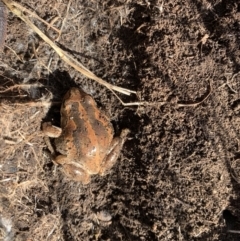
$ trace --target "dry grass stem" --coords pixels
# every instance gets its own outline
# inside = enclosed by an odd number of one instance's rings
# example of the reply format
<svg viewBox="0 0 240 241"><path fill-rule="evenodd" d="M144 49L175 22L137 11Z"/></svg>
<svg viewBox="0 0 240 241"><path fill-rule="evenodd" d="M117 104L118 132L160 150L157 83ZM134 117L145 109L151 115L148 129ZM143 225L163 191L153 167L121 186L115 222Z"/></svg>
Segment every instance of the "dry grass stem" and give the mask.
<svg viewBox="0 0 240 241"><path fill-rule="evenodd" d="M98 77L84 66L66 52L61 49L38 28L30 21L28 17L24 15L23 11L18 7L10 0L3 0L3 1L9 9L12 12L20 18L34 31L47 43L51 46L64 62L65 62L71 66L76 70L81 73L85 76L91 79L96 81L100 84L105 86L106 87L110 90L119 92L126 95L130 95L132 93L136 94L136 92L131 90L113 85Z"/></svg>
<svg viewBox="0 0 240 241"><path fill-rule="evenodd" d="M67 21L69 10L71 4L71 0L70 0L67 6L66 15L64 19L62 21L61 30L60 28L58 39L57 37L56 41L59 41L61 36L62 31L66 21Z"/></svg>
<svg viewBox="0 0 240 241"><path fill-rule="evenodd" d="M41 18L35 13L31 10L29 10L21 5L15 2L11 2L11 4L12 4L16 7L20 9L25 12L27 12L30 16L34 17L42 22L48 26L48 29L50 29L50 28L54 30L59 33L60 36L60 30L56 28L53 26L53 22L49 24L49 23Z"/></svg>
<svg viewBox="0 0 240 241"><path fill-rule="evenodd" d="M12 90L20 88L21 89L28 89L34 87L38 87L36 88L41 87L42 87L44 86L38 83L35 84L16 84L7 88L3 90L0 90L0 93L5 93L9 91L13 91Z"/></svg>
<svg viewBox="0 0 240 241"><path fill-rule="evenodd" d="M5 44L5 48L6 47L11 51L12 51L17 58L19 60L23 63L24 63L24 59L23 61L16 52L15 50L14 50L10 47Z"/></svg>
<svg viewBox="0 0 240 241"><path fill-rule="evenodd" d="M210 95L212 91L211 83L209 83L208 92L207 92L205 97L201 98L203 99L199 101L198 102L186 104L179 102L178 105L180 107L193 107L197 106L205 101Z"/></svg>
<svg viewBox="0 0 240 241"><path fill-rule="evenodd" d="M127 106L141 106L139 105L148 106L152 106L157 105L155 106L162 105L163 105L167 103L166 101L162 101L146 102L148 101L134 102L126 103L122 101L120 97L113 91L112 92L121 103L122 105ZM178 102L177 105L179 107L195 107L199 105L205 101L210 95L212 91L212 88L210 82L209 84L208 91L205 95L200 101L192 103L186 103Z"/></svg>

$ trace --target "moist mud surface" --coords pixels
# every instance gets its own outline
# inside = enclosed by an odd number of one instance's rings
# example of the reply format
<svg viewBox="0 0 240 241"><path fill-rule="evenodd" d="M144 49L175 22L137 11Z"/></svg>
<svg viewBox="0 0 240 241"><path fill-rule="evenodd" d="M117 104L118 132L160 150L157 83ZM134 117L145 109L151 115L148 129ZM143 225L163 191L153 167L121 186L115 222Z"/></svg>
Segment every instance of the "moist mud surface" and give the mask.
<svg viewBox="0 0 240 241"><path fill-rule="evenodd" d="M130 240L224 240L228 241L239 240L240 234L228 232L232 230L240 230L238 222L240 215L240 35L240 1L194 1L190 0L144 1L88 1L44 0L28 1L22 0L17 3L29 11L23 11L41 31L95 74L108 82L138 92L129 96L117 93L125 103L138 102L138 105L124 106L114 94L105 87L85 77L64 62L53 49L19 18L9 11L7 15L7 32L5 44L0 55L0 108L1 112L0 123L0 216L1 240ZM95 99L100 109L108 115L114 127L116 136L126 127L130 131L118 161L109 174L103 177L95 174L88 185L75 182L66 177L60 165L55 165L50 158L41 128L42 122L48 120L60 126L60 105L64 94L73 86L80 87ZM48 26L39 20L37 16L45 20Z"/></svg>

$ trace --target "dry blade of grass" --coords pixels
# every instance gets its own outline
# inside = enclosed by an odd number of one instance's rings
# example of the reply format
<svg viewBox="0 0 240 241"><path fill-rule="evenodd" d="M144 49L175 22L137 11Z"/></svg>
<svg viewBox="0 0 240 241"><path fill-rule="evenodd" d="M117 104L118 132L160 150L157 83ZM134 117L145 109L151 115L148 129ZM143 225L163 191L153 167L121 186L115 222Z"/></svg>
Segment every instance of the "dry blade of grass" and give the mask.
<svg viewBox="0 0 240 241"><path fill-rule="evenodd" d="M6 5L9 9L12 12L20 18L47 43L51 46L60 57L61 59L71 66L76 70L81 73L85 76L91 79L96 81L100 84L103 85L109 89L117 98L124 106L128 106L151 105L155 105L156 103L156 102L133 102L127 103L123 102L121 98L114 92L116 91L126 95L137 94L137 92L128 89L113 85L98 77L92 72L75 59L70 55L59 47L50 39L38 28L32 23L26 15L24 15L25 8L22 6L10 0L2 0ZM193 107L197 106L206 100L209 96L211 92L211 83L210 86L209 90L207 94L201 101L194 103L178 103L176 104L180 107ZM157 102L157 105L158 104L165 104L165 102ZM47 25L49 26L48 22ZM44 19L43 22L45 22ZM36 15L35 13L34 16ZM39 16L38 19L40 18Z"/></svg>
<svg viewBox="0 0 240 241"><path fill-rule="evenodd" d="M21 5L15 2L12 2L13 5L18 8L25 12L27 12L29 15L34 17L42 22L48 26L48 30L50 28L54 30L60 34L60 30L59 30L56 28L50 23L50 24L41 18L35 13L33 11L29 10Z"/></svg>
<svg viewBox="0 0 240 241"><path fill-rule="evenodd" d="M98 77L70 55L59 47L50 39L38 28L33 24L30 20L23 12L23 7L20 8L19 5L10 0L2 0L9 9L12 12L21 19L35 32L47 43L51 46L60 57L61 59L71 66L76 70L85 76L91 79L96 81L100 84L103 85L112 91L116 91L126 95L135 94L136 94L136 91L133 91L128 89L113 85Z"/></svg>

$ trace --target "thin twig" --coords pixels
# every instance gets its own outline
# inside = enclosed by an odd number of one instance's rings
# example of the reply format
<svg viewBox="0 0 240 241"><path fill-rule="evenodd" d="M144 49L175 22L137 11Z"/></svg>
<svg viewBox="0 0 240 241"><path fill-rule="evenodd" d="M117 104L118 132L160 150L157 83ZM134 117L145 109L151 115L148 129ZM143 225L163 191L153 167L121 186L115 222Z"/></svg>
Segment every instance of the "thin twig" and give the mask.
<svg viewBox="0 0 240 241"><path fill-rule="evenodd" d="M240 230L229 230L226 232L231 233L240 234Z"/></svg>
<svg viewBox="0 0 240 241"><path fill-rule="evenodd" d="M51 28L57 32L60 33L60 30L56 28L51 24L48 23L48 22L41 18L35 13L31 10L29 10L21 5L15 2L12 2L13 5L18 8L25 12L27 12L29 15L34 17L42 22L48 26L48 29Z"/></svg>
<svg viewBox="0 0 240 241"><path fill-rule="evenodd" d="M131 90L113 85L98 77L84 66L66 52L59 47L50 39L38 28L30 21L28 17L24 15L24 14L20 9L15 6L11 0L2 0L6 5L9 9L12 12L20 18L34 31L47 43L51 46L60 57L61 59L71 66L76 70L81 73L85 76L91 79L96 81L100 84L103 85L110 90L113 90L121 93L126 95L130 95L132 93L136 94L136 92Z"/></svg>
<svg viewBox="0 0 240 241"><path fill-rule="evenodd" d="M221 88L225 86L226 84L232 92L237 94L238 92L235 90L230 86L230 82L232 82L235 77L239 74L239 73L240 72L236 73L233 75L232 76L230 80L229 81L228 77L226 77L227 79L226 83L225 83L218 87L219 88Z"/></svg>
<svg viewBox="0 0 240 241"><path fill-rule="evenodd" d="M71 3L71 0L69 0L69 2L67 6L66 15L62 22L61 29L60 28L58 39L57 37L56 41L59 41L62 33L62 31L66 21L67 21L69 11Z"/></svg>
<svg viewBox="0 0 240 241"><path fill-rule="evenodd" d="M23 61L16 52L16 51L12 49L12 48L5 44L5 48L6 46L10 51L14 52L13 53L18 59L19 60L23 63L24 63L24 59Z"/></svg>
<svg viewBox="0 0 240 241"><path fill-rule="evenodd" d="M59 47L51 40L39 29L30 21L28 17L24 15L23 10L22 12L23 7L10 0L2 0L10 10L11 11L20 18L31 28L47 43L51 46L60 57L61 59L71 66L76 70L81 73L85 76L98 82L98 83L103 85L109 89L117 98L124 106L132 106L147 105L157 105L161 104L162 105L166 103L167 102L138 102L126 103L121 100L121 98L114 92L116 91L126 95L130 95L131 93L136 94L136 91L134 91L113 85L109 83L98 77L79 62L66 52ZM178 107L194 107L200 104L206 100L209 96L211 93L211 84L209 84L209 90L206 96L200 101L195 103L191 103L187 104L180 102L177 103ZM68 14L70 3L68 5L67 14ZM46 24L49 26L48 22Z"/></svg>
<svg viewBox="0 0 240 241"><path fill-rule="evenodd" d="M212 91L211 83L209 81L209 85L208 89L209 88L208 92L204 98L203 96L203 99L198 102L186 104L179 102L178 101L178 106L181 107L193 107L197 106L205 101L210 95Z"/></svg>

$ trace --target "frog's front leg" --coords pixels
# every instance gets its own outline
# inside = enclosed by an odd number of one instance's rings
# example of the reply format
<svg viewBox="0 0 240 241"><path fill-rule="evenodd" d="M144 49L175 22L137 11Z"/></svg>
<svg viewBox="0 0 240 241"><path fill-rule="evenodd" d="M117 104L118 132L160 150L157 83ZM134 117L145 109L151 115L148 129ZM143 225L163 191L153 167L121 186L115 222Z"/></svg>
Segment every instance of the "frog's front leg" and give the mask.
<svg viewBox="0 0 240 241"><path fill-rule="evenodd" d="M62 132L62 129L58 127L54 126L53 126L51 122L44 122L42 125L42 130L45 136L44 135L44 140L48 148L51 153L52 157L53 156L55 155L55 151L50 141L49 137L52 138L56 138L60 136Z"/></svg>
<svg viewBox="0 0 240 241"><path fill-rule="evenodd" d="M109 150L108 153L103 161L101 165L101 168L99 174L102 176L108 173L109 170L113 167L116 162L118 158L124 143L129 132L129 130L127 129L123 129L125 130L122 130L120 137L115 137L112 142Z"/></svg>

